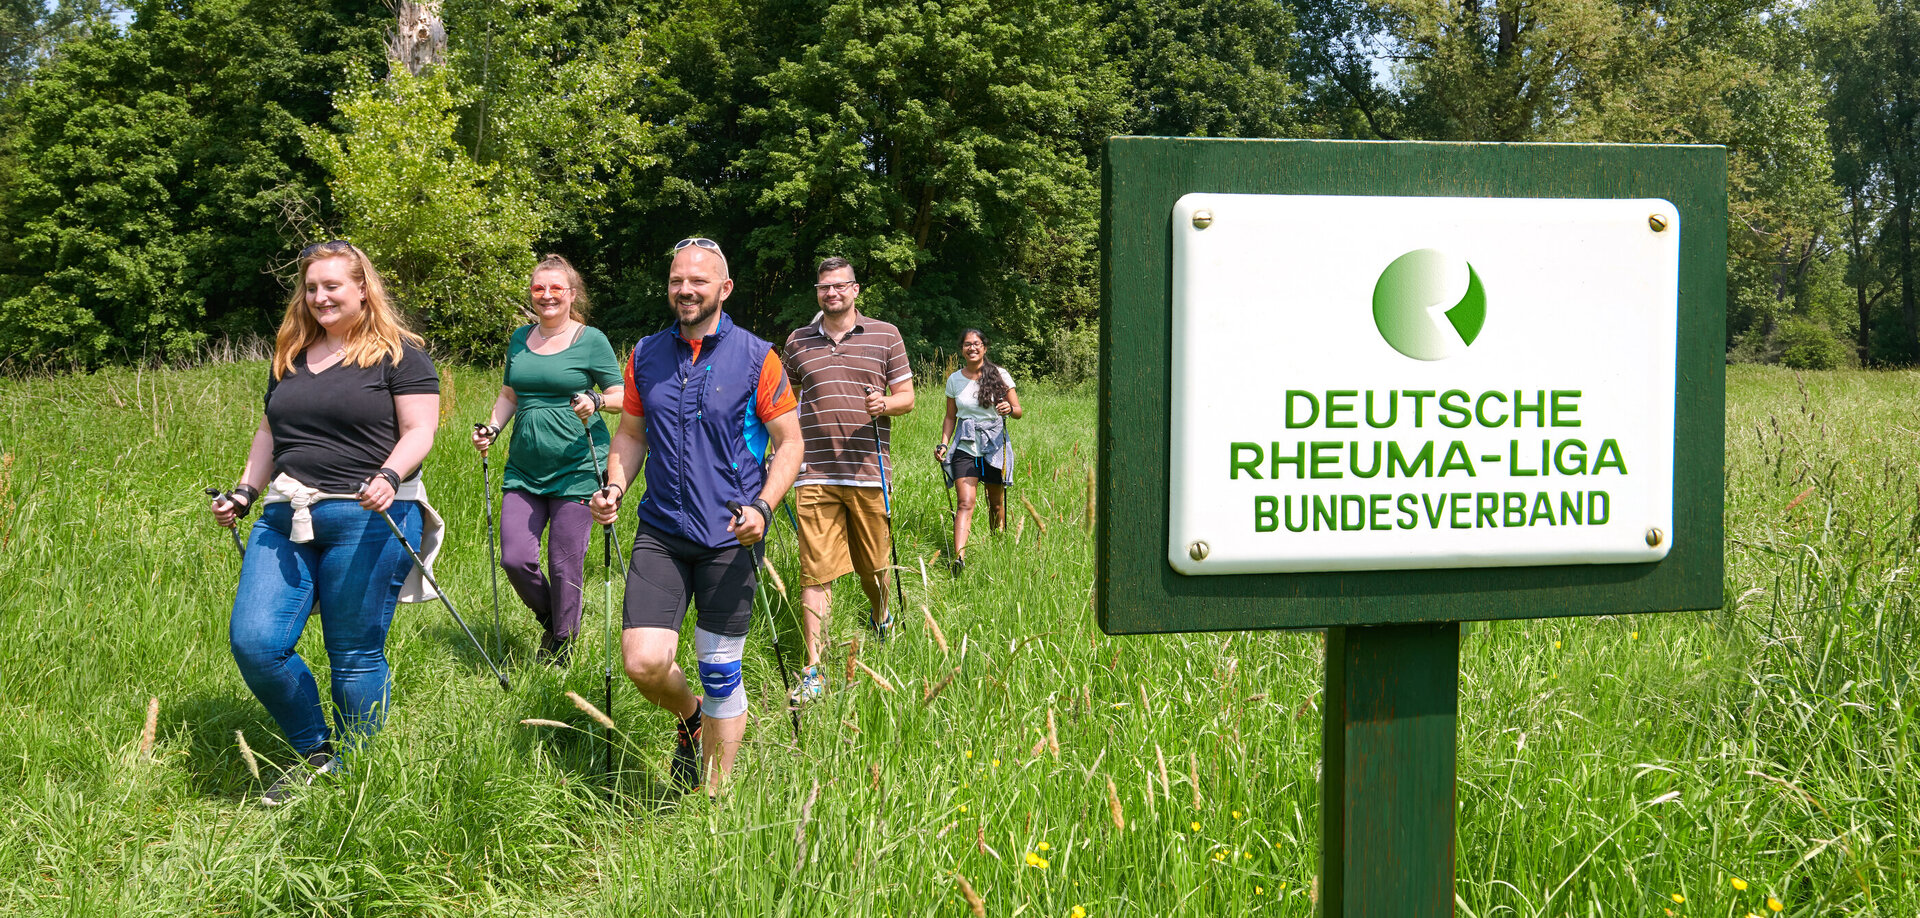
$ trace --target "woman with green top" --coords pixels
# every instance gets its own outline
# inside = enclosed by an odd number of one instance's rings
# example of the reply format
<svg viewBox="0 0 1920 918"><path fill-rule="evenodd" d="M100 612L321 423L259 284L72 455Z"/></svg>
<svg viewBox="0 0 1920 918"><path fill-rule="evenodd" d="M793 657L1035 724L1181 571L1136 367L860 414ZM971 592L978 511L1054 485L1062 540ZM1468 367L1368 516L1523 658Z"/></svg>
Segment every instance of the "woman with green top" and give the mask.
<svg viewBox="0 0 1920 918"><path fill-rule="evenodd" d="M581 618L584 560L593 527L587 501L600 485L597 470L606 453L610 435L598 412L620 410L624 390L619 362L605 334L584 324L587 300L579 273L560 255L547 255L533 271L529 290L537 322L514 330L508 344L504 383L486 427L475 430L472 444L484 454L510 417L515 423L502 483L501 528L502 567L515 591L544 628L538 660L564 666ZM547 534L547 567L543 577L540 562L541 532Z"/></svg>

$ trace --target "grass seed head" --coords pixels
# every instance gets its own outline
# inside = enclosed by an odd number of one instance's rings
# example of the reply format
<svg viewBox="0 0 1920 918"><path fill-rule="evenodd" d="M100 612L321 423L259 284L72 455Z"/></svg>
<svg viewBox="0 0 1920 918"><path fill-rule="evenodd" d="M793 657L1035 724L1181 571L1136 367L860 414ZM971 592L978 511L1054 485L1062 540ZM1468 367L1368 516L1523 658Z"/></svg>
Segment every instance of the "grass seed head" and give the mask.
<svg viewBox="0 0 1920 918"><path fill-rule="evenodd" d="M260 770L257 760L246 739L242 730L236 728L235 733L236 742L242 758L253 778L257 782L261 780Z"/></svg>
<svg viewBox="0 0 1920 918"><path fill-rule="evenodd" d="M955 877L960 891L973 915L977 918L985 918L984 901L965 876L956 872Z"/></svg>
<svg viewBox="0 0 1920 918"><path fill-rule="evenodd" d="M925 624L932 635L943 656L949 655L949 646L944 634L937 621L932 615L929 607L923 605L923 615Z"/></svg>
<svg viewBox="0 0 1920 918"><path fill-rule="evenodd" d="M928 705L959 675L960 667L956 666L939 682L928 687L921 702L922 708Z"/></svg>
<svg viewBox="0 0 1920 918"><path fill-rule="evenodd" d="M850 658L861 672L865 673L879 687L890 694L897 691L890 682L857 658Z"/></svg>
<svg viewBox="0 0 1920 918"><path fill-rule="evenodd" d="M1046 740L1048 750L1053 758L1057 761L1060 755L1060 747L1057 735L1055 709L1050 706L1047 712L1047 727Z"/></svg>
<svg viewBox="0 0 1920 918"><path fill-rule="evenodd" d="M1158 771L1163 797L1170 801L1171 797L1169 773L1165 757L1160 745L1156 743L1155 748Z"/></svg>
<svg viewBox="0 0 1920 918"><path fill-rule="evenodd" d="M143 757L150 757L156 740L159 703L157 697L150 697L147 706L146 714L138 753Z"/></svg>
<svg viewBox="0 0 1920 918"><path fill-rule="evenodd" d="M1117 788L1112 778L1108 777L1106 782L1107 786L1109 810L1116 831L1125 831L1126 823L1121 802L1117 792Z"/></svg>
<svg viewBox="0 0 1920 918"><path fill-rule="evenodd" d="M609 730L615 729L614 721L590 702L576 692L568 691L565 695L576 707L602 726Z"/></svg>
<svg viewBox="0 0 1920 918"><path fill-rule="evenodd" d="M526 718L520 720L519 723L524 726L535 727L545 727L565 729L573 729L572 725L564 722L549 719L537 718Z"/></svg>
<svg viewBox="0 0 1920 918"><path fill-rule="evenodd" d="M845 673L845 683L851 685L855 680L857 671L856 666L860 643L858 636L849 641Z"/></svg>

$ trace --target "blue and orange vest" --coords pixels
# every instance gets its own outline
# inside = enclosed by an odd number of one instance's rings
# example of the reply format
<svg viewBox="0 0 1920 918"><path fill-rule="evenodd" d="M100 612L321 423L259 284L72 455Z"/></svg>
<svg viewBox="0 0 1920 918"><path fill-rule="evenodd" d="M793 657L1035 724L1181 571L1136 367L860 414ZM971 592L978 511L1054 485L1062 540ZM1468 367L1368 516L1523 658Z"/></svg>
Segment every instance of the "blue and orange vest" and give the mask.
<svg viewBox="0 0 1920 918"><path fill-rule="evenodd" d="M760 494L765 478L764 464L769 437L755 407L759 378L772 345L738 326L723 311L714 332L703 340L697 361L675 324L640 340L632 355L634 382L641 398L648 453L645 469L645 490L637 513L642 523L714 549L739 543L726 528L731 517L724 504L728 499L745 505Z"/></svg>

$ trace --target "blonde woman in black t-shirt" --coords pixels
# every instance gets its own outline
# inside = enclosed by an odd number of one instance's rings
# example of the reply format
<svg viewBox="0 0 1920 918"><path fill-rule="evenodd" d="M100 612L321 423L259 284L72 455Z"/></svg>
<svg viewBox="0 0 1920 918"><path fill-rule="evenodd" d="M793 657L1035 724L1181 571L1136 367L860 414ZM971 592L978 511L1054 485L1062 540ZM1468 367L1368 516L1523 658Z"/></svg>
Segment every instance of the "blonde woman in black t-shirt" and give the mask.
<svg viewBox="0 0 1920 918"><path fill-rule="evenodd" d="M242 676L302 758L264 793L261 803L276 806L317 775L338 771L342 754L377 731L388 707L390 676L384 646L396 601L418 590L413 562L378 513L386 510L411 542L431 553L439 528L419 481L419 466L431 448L439 412L439 378L419 336L406 329L388 301L381 278L362 250L337 241L308 247L300 256L298 281L277 336L262 420L254 432L239 485L211 506L217 523L231 528L258 503L265 506L252 527L230 620L230 645ZM314 676L294 648L316 604L327 648L335 723L329 729Z"/></svg>

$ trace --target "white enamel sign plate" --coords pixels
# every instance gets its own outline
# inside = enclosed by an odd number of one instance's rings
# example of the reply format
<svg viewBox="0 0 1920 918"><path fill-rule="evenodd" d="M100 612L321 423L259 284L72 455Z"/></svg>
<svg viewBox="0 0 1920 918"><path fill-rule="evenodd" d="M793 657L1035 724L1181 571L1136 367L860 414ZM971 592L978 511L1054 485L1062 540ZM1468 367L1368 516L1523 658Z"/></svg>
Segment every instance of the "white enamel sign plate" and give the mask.
<svg viewBox="0 0 1920 918"><path fill-rule="evenodd" d="M1189 194L1174 206L1169 563L1184 575L1649 562L1663 558L1671 545L1677 282L1681 214L1667 201Z"/></svg>

